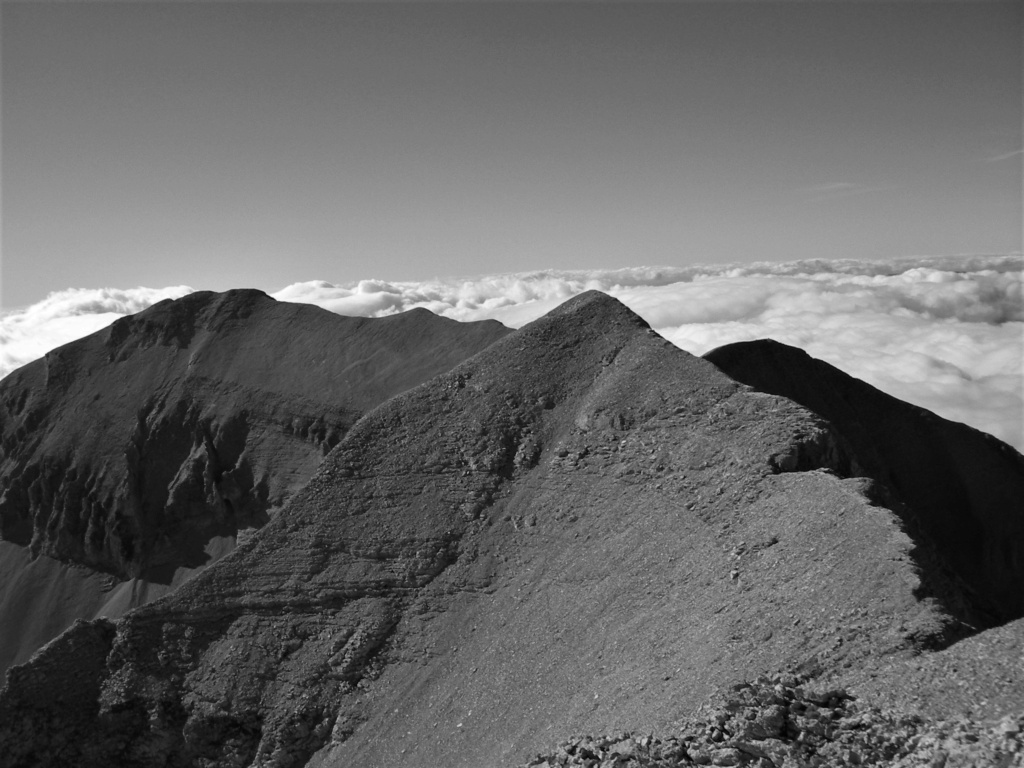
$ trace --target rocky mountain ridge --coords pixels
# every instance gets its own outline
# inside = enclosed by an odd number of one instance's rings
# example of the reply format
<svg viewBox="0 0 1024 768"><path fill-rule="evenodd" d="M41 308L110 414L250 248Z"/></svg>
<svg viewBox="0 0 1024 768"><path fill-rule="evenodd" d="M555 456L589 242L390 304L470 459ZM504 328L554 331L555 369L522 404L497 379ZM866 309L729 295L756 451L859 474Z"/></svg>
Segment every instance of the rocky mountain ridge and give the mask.
<svg viewBox="0 0 1024 768"><path fill-rule="evenodd" d="M981 617L1012 616L1016 608L997 591L979 596L966 569L902 509L914 500L869 474L848 429L788 399L739 384L710 363L674 348L616 300L591 291L502 339L451 370L385 402L355 423L289 504L236 550L167 596L114 622L81 622L9 674L0 696L0 750L9 765L242 766L506 766L579 733L670 732L720 691L783 672L814 680L832 677L871 694L870 670L902 670L915 659L956 653ZM708 731L708 762L725 765L743 762ZM653 765L698 761L692 754L662 751ZM623 766L641 752L601 756Z"/></svg>
<svg viewBox="0 0 1024 768"><path fill-rule="evenodd" d="M0 589L0 625L26 627L20 638L5 637L0 646L0 669L25 655L76 617L91 618L90 609L111 615L163 592L232 549L236 538L261 526L294 495L362 413L390 397L444 371L509 332L496 322L460 324L422 310L382 319L345 318L312 306L277 302L257 290L240 290L219 294L202 292L156 305L88 337L55 350L0 382L0 568L10 589ZM64 616L62 626L45 617L45 627L32 617L31 583L45 586L44 610ZM59 592L69 611L52 605Z"/></svg>
<svg viewBox="0 0 1024 768"><path fill-rule="evenodd" d="M893 496L886 501L915 533L937 551L936 563L947 563L971 594L973 608L959 607L963 619L975 627L993 626L1024 615L1024 515L1009 513L1024 500L1024 456L992 436L894 398L793 347L770 340L736 343L713 350L703 356L733 378L754 388L791 399L827 420L844 438L859 463L856 474L872 478Z"/></svg>

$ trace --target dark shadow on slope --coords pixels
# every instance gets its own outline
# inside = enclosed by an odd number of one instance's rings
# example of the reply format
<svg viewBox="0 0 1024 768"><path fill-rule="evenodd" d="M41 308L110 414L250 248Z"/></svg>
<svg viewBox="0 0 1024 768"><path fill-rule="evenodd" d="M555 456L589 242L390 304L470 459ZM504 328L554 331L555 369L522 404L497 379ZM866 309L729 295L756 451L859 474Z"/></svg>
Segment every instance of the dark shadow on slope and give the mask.
<svg viewBox="0 0 1024 768"><path fill-rule="evenodd" d="M801 350L770 340L728 344L703 356L736 380L765 392L790 398L828 420L850 445L860 465L856 474L872 478L879 484L883 502L901 517L907 532L919 546L914 554L922 570L923 589L939 599L950 613L976 630L997 625L1024 616L1024 516L1019 501L1024 498L1024 458L1010 446L983 432L948 420L886 394Z"/></svg>

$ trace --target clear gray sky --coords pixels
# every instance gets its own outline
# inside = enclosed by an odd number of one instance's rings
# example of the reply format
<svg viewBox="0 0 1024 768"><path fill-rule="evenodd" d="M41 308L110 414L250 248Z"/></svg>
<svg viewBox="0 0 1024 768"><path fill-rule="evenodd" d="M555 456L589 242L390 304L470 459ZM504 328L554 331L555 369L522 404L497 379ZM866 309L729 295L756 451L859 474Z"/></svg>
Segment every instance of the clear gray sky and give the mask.
<svg viewBox="0 0 1024 768"><path fill-rule="evenodd" d="M2 6L2 303L7 310L67 287L191 285L196 288L260 287L270 291L299 280L413 279L547 268L593 268L807 258L883 258L915 254L1002 253L1021 249L1022 4L1015 2L342 3L254 2L4 2Z"/></svg>

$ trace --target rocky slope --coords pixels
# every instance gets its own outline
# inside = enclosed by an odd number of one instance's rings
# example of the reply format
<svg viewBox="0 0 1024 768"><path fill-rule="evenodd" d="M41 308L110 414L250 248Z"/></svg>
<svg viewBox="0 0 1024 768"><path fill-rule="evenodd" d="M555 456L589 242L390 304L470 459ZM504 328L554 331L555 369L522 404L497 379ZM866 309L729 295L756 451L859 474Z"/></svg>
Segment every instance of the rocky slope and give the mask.
<svg viewBox="0 0 1024 768"><path fill-rule="evenodd" d="M858 460L857 474L873 478L892 495L885 503L898 512L916 537L929 542L955 578L963 581L971 595L974 612L963 606L959 609L963 618L975 627L991 626L1024 616L1024 456L992 436L887 395L796 348L770 340L732 344L707 353L705 357L735 379L763 391L792 399L824 418L840 433Z"/></svg>
<svg viewBox="0 0 1024 768"><path fill-rule="evenodd" d="M665 734L625 733L575 737L525 763L523 768L545 768L605 765L621 768L672 768L694 764L771 766L893 766L897 768L1023 768L1024 754L1024 619L979 633L939 652L885 660L838 675L820 667L811 675L777 675L735 685Z"/></svg>
<svg viewBox="0 0 1024 768"><path fill-rule="evenodd" d="M460 324L421 310L382 319L345 318L311 306L277 302L259 291L240 290L219 294L203 292L159 304L88 337L55 350L0 381L0 627L0 669L22 659L77 618L118 614L168 590L190 573L230 551L239 533L262 526L305 482L361 414L390 397L448 369L509 332L496 322Z"/></svg>
<svg viewBox="0 0 1024 768"><path fill-rule="evenodd" d="M1018 768L1024 765L1024 711L1005 715L996 722L980 723L962 715L938 720L911 713L885 710L859 700L844 689L811 684L793 675L780 675L735 685L716 705L709 706L680 725L676 733L662 737L638 733L578 737L562 743L554 752L537 756L521 768L591 768L595 766L622 768L669 768L697 765L815 768L819 766L875 766L879 768Z"/></svg>
<svg viewBox="0 0 1024 768"><path fill-rule="evenodd" d="M620 303L590 292L501 340L447 373L388 401L359 420L282 511L235 551L161 600L139 608L117 622L81 623L57 639L28 664L11 669L0 697L0 751L8 765L243 766L470 766L514 764L532 752L583 732L668 731L721 688L773 672L854 674L870 665L896 663L968 633L964 618L1004 609L997 596L978 595L939 547L887 504L895 497L876 480L854 476L862 465L849 440L819 416L791 401L742 386L708 363L670 346Z"/></svg>

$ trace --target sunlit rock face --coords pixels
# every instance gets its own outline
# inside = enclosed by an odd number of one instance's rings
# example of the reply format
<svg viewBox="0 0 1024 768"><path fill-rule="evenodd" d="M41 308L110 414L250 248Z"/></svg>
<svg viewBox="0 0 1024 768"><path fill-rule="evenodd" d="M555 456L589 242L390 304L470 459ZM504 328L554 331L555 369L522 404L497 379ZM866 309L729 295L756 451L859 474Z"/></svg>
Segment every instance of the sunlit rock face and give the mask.
<svg viewBox="0 0 1024 768"><path fill-rule="evenodd" d="M671 346L618 301L590 291L438 376L368 412L334 445L309 482L237 549L158 602L142 606L115 623L77 624L26 665L13 669L0 696L0 750L12 766L44 764L171 766L469 766L515 764L532 752L578 734L667 729L722 687L778 671L849 674L941 647L972 631L966 618L983 614L999 596L976 596L942 550L894 508L893 491L863 471L870 463L840 429L796 402L742 385L708 362Z"/></svg>
<svg viewBox="0 0 1024 768"><path fill-rule="evenodd" d="M220 294L203 292L160 303L90 336L57 349L0 381L0 569L6 578L0 589L0 625L21 629L1 633L0 668L21 659L77 618L116 614L165 593L189 575L232 550L238 537L265 524L308 480L322 460L363 413L392 396L440 374L509 332L497 322L459 323L419 310L382 319L345 318L312 306L277 302L259 291L239 290Z"/></svg>

